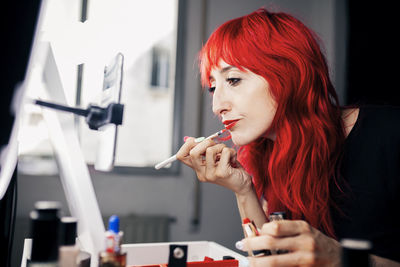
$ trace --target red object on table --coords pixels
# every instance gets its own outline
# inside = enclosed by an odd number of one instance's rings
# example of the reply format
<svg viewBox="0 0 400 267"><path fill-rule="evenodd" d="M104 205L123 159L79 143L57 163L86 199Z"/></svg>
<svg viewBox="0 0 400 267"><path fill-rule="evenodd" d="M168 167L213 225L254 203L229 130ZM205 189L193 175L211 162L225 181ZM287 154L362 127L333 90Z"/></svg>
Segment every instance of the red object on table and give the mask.
<svg viewBox="0 0 400 267"><path fill-rule="evenodd" d="M203 261L199 261L187 262L187 267L236 267L240 266L238 260L234 259L220 260L215 261L215 260L211 258L206 256ZM128 267L168 267L168 264L159 264L155 265L132 265Z"/></svg>

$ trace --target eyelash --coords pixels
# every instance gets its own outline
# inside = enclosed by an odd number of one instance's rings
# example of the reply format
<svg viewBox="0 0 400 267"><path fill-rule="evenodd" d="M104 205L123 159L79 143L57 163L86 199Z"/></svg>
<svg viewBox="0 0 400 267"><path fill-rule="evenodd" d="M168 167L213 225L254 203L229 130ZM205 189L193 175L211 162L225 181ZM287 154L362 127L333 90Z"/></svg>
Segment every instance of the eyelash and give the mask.
<svg viewBox="0 0 400 267"><path fill-rule="evenodd" d="M230 86L236 86L241 80L241 78L227 78L226 80ZM211 93L213 93L215 91L215 87L211 87L207 89L209 90L208 91Z"/></svg>
<svg viewBox="0 0 400 267"><path fill-rule="evenodd" d="M228 85L235 86L241 81L241 78L227 78L226 81L230 84Z"/></svg>

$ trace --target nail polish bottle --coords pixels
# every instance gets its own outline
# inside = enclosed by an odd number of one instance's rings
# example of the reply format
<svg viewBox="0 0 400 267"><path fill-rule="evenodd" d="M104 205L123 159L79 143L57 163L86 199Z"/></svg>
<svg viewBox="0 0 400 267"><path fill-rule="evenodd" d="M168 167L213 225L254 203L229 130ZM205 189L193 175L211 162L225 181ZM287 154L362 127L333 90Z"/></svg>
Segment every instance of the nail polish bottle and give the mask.
<svg viewBox="0 0 400 267"><path fill-rule="evenodd" d="M101 252L99 256L99 267L126 267L126 253L122 253L121 248L122 240L123 236L123 232L119 230L119 219L117 215L112 215L109 220L108 230L106 231L105 236L106 247L105 251Z"/></svg>

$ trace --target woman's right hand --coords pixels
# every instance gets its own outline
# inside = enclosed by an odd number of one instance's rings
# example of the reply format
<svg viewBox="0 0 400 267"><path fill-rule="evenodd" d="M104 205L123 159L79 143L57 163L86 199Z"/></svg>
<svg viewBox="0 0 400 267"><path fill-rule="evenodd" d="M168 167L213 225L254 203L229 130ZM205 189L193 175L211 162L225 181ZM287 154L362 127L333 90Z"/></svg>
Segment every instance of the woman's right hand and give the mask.
<svg viewBox="0 0 400 267"><path fill-rule="evenodd" d="M178 160L190 167L196 172L198 179L202 182L208 182L220 185L225 187L240 195L248 192L252 187L251 177L244 169L236 159L236 151L222 143L217 143L211 139L207 139L197 143L195 138L189 137L176 154Z"/></svg>

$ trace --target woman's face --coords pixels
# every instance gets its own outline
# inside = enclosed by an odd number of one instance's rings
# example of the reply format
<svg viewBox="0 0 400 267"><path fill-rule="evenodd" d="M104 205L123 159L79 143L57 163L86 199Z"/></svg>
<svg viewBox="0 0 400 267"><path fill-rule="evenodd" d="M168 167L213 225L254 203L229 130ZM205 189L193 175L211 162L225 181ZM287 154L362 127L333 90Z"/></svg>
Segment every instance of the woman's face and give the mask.
<svg viewBox="0 0 400 267"><path fill-rule="evenodd" d="M233 143L240 146L248 144L264 134L270 127L276 112L276 103L270 92L268 82L262 77L248 70L242 71L235 67L229 65L222 60L218 67L211 70L210 77L210 84L211 82L210 92L213 93L213 112L220 117L222 121L230 131ZM275 137L272 132L268 137L274 141Z"/></svg>

